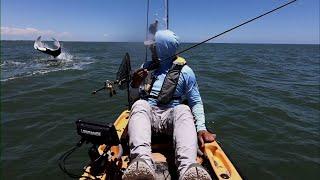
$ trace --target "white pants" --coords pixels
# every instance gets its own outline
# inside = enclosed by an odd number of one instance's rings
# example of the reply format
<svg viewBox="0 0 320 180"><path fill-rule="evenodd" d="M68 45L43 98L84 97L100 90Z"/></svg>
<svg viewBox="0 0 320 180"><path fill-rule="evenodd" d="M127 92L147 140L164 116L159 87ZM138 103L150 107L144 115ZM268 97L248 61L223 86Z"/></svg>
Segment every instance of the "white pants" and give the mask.
<svg viewBox="0 0 320 180"><path fill-rule="evenodd" d="M156 106L151 106L146 100L138 100L133 105L131 111L128 130L129 136L130 155L132 159L137 157L142 158L152 167L154 167L151 155L151 137L152 133L157 133L170 135L173 137L173 141L175 148L175 162L178 168L178 171L181 176L185 172L189 165L196 162L197 150L197 135L194 123L194 119L190 109L187 105L179 105L172 108L163 108Z"/></svg>

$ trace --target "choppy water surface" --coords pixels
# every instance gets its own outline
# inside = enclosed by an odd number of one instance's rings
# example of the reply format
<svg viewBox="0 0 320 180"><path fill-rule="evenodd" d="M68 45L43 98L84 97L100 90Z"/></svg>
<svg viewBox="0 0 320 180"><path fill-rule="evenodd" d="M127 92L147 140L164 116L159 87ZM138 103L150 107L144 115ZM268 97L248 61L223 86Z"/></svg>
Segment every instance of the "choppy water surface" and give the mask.
<svg viewBox="0 0 320 180"><path fill-rule="evenodd" d="M224 149L243 175L249 179L317 179L320 174L320 137L320 62L319 45L281 45L207 44L183 55L196 73L205 108L208 128L215 132ZM2 174L4 179L68 179L58 168L57 161L62 152L74 145L79 138L76 133L74 121L79 118L103 122L112 122L126 107L126 92L118 92L118 96L110 98L104 93L93 96L89 93L94 89L100 87L105 79L113 79L125 51L130 53L133 66L137 67L143 60L144 48L141 43L95 43L63 42L64 52L57 62L33 49L33 42L13 42L1 41L1 107ZM77 173L88 161L86 146L72 157L69 168ZM185 47L191 44L184 44Z"/></svg>

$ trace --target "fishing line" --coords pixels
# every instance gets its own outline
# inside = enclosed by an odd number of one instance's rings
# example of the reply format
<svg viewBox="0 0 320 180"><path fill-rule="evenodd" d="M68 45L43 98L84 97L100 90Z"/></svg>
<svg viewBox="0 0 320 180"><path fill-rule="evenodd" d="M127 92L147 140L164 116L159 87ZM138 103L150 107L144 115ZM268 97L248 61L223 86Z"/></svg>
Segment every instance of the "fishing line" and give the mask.
<svg viewBox="0 0 320 180"><path fill-rule="evenodd" d="M244 25L256 20L260 18L276 11L297 1L298 0L293 0L280 6L269 11L265 13L255 17L242 23L227 30L223 32L213 36L201 42L187 48L181 51L170 57L165 59L166 60L172 58L173 58L178 55L183 53L200 45L205 43L222 35L227 33Z"/></svg>

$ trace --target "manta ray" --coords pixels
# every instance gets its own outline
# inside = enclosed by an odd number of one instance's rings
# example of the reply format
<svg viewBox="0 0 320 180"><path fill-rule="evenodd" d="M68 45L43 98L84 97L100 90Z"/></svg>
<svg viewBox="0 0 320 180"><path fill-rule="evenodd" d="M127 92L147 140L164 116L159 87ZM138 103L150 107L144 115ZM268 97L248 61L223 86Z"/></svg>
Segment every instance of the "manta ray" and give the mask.
<svg viewBox="0 0 320 180"><path fill-rule="evenodd" d="M48 54L54 57L55 58L60 55L61 51L61 46L59 42L59 41L54 38L51 39L54 41L53 45L57 47L55 48L51 48L47 46L49 45L47 45L41 41L41 36L39 36L36 40L34 44L34 48L37 50L46 54Z"/></svg>

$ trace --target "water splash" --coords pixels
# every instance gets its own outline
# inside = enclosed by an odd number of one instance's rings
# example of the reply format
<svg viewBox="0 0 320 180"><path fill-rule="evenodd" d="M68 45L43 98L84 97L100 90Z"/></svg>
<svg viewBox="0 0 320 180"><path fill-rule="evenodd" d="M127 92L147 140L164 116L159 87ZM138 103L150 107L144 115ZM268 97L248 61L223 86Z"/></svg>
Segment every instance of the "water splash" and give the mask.
<svg viewBox="0 0 320 180"><path fill-rule="evenodd" d="M64 49L61 53L56 59L60 60L71 61L72 61L73 57L74 56L65 50Z"/></svg>
<svg viewBox="0 0 320 180"><path fill-rule="evenodd" d="M1 77L1 81L4 82L15 79L19 78L23 78L38 75L43 75L52 72L71 70L82 70L85 66L94 62L94 60L90 57L75 56L65 50L56 58L50 57L44 56L46 57L35 57L25 62L21 62L12 60L4 60L1 64L1 71L2 69Z"/></svg>

